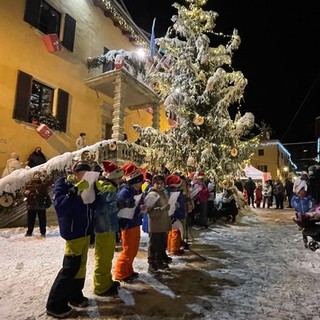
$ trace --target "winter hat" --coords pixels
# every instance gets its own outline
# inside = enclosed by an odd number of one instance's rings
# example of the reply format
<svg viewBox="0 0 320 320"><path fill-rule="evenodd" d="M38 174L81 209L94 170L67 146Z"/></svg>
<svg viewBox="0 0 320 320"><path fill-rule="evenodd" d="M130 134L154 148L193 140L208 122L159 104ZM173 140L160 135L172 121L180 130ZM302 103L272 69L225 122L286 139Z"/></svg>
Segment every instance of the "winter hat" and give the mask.
<svg viewBox="0 0 320 320"><path fill-rule="evenodd" d="M139 168L133 163L132 162L128 162L128 163L121 167L124 172L124 176L126 181L130 184L134 184L138 183L143 182L143 175Z"/></svg>
<svg viewBox="0 0 320 320"><path fill-rule="evenodd" d="M167 177L165 181L165 184L170 187L176 187L176 188L180 187L182 183L182 179L177 175L171 175L167 176Z"/></svg>
<svg viewBox="0 0 320 320"><path fill-rule="evenodd" d="M197 178L200 179L201 179L205 177L204 173L200 171L199 173L198 171Z"/></svg>
<svg viewBox="0 0 320 320"><path fill-rule="evenodd" d="M102 164L104 169L103 176L104 176L108 179L115 179L122 178L124 174L124 170L119 167L118 165L113 162L109 161L102 161Z"/></svg>
<svg viewBox="0 0 320 320"><path fill-rule="evenodd" d="M89 163L85 161L79 161L75 163L72 168L72 172L76 173L80 171L91 171L91 167Z"/></svg>

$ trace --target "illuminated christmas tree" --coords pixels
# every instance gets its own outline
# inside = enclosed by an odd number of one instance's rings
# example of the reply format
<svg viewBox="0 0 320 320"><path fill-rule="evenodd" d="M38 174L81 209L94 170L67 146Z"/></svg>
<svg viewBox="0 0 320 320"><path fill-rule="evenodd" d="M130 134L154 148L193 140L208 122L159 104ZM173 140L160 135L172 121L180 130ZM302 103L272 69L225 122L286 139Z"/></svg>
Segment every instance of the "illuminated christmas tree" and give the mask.
<svg viewBox="0 0 320 320"><path fill-rule="evenodd" d="M260 140L260 135L250 134L255 126L254 114L248 112L242 115L240 109L247 81L241 71L234 70L232 66L232 59L234 52L238 49L241 41L236 29L231 36L214 32L215 25L218 13L201 9L208 0L186 0L186 7L175 2L173 6L179 12L171 18L173 24L168 30L165 36L155 40L159 52L148 75L155 91L159 94L166 109L169 123L172 127L166 132L161 132L150 127L143 128L134 124L135 130L140 133L141 139L149 146L148 161L156 167L165 164L169 169L185 172L191 169L202 171L207 175L220 180L240 175L241 170L252 155ZM233 120L229 109L231 105L235 110ZM209 47L212 40L219 44L214 47Z"/></svg>

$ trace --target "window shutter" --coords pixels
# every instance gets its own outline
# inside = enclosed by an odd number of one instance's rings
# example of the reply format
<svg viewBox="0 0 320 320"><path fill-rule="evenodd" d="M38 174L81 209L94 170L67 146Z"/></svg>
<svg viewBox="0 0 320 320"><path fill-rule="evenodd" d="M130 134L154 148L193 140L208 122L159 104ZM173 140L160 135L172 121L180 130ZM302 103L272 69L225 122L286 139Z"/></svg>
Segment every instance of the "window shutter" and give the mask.
<svg viewBox="0 0 320 320"><path fill-rule="evenodd" d="M41 0L27 0L26 3L24 17L24 21L25 21L31 25L36 28L38 28L39 24L40 13L41 7Z"/></svg>
<svg viewBox="0 0 320 320"><path fill-rule="evenodd" d="M65 21L63 38L62 45L67 49L72 52L73 52L74 44L75 32L76 24L76 20L73 19L70 15L66 14L65 17Z"/></svg>
<svg viewBox="0 0 320 320"><path fill-rule="evenodd" d="M59 121L60 125L60 131L65 132L66 132L67 123L68 109L69 97L69 93L61 89L58 89L58 95L57 108L56 119Z"/></svg>
<svg viewBox="0 0 320 320"><path fill-rule="evenodd" d="M29 120L30 103L30 99L32 87L32 83L33 77L30 75L19 70L18 75L16 90L16 92L15 103L13 113L13 119L15 119L28 122Z"/></svg>

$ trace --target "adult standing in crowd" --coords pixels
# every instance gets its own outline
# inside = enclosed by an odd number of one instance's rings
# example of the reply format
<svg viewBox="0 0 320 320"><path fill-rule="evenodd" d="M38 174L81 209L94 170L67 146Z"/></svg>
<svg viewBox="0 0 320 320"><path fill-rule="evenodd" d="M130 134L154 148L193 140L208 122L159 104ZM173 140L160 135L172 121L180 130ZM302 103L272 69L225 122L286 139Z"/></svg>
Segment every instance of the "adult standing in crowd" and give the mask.
<svg viewBox="0 0 320 320"><path fill-rule="evenodd" d="M277 179L274 185L274 193L275 199L276 209L283 209L284 207L285 189L285 188L281 180Z"/></svg>
<svg viewBox="0 0 320 320"><path fill-rule="evenodd" d="M317 165L313 165L308 168L309 182L309 193L314 199L316 204L319 204L320 202L320 166L318 163Z"/></svg>
<svg viewBox="0 0 320 320"><path fill-rule="evenodd" d="M84 203L82 192L89 188L89 182L83 179L86 172L91 171L91 166L88 162L80 161L74 164L71 175L57 179L54 184L54 204L58 219L60 234L62 238L66 240L65 246L65 250L62 267L54 281L49 294L46 306L47 314L54 317L59 318L67 317L72 311L71 306L79 308L83 308L88 306L88 299L84 296L82 291L85 283L87 255L89 248L92 219L92 203Z"/></svg>
<svg viewBox="0 0 320 320"><path fill-rule="evenodd" d="M80 136L76 139L76 143L75 143L77 150L79 150L86 147L87 146L86 141L86 133L84 132L82 132L78 135Z"/></svg>
<svg viewBox="0 0 320 320"><path fill-rule="evenodd" d="M292 183L291 179L287 178L285 180L285 190L286 196L288 203L288 208L292 208L291 204L291 200L293 195L293 181Z"/></svg>
<svg viewBox="0 0 320 320"><path fill-rule="evenodd" d="M41 147L37 146L34 151L29 155L27 165L31 168L32 168L41 164L45 163L47 160L45 156L42 151Z"/></svg>
<svg viewBox="0 0 320 320"><path fill-rule="evenodd" d="M247 195L247 200L248 206L252 205L252 207L255 207L254 203L255 203L254 195L255 195L256 184L255 183L251 177L248 177L244 184L244 190L246 191Z"/></svg>
<svg viewBox="0 0 320 320"><path fill-rule="evenodd" d="M18 153L12 152L9 159L7 160L5 169L4 170L2 174L2 178L10 174L14 171L22 168L22 164L20 161Z"/></svg>
<svg viewBox="0 0 320 320"><path fill-rule="evenodd" d="M267 204L267 208L270 208L272 205L272 200L273 192L271 182L271 180L266 180L263 186L263 203L262 207L265 208L266 203Z"/></svg>
<svg viewBox="0 0 320 320"><path fill-rule="evenodd" d="M41 236L45 237L46 233L46 210L50 207L52 203L49 194L49 189L51 185L52 180L45 171L35 171L32 178L26 185L23 193L26 198L27 208L27 231L25 236L32 236L35 224L36 218L38 216L40 232Z"/></svg>
<svg viewBox="0 0 320 320"><path fill-rule="evenodd" d="M244 191L242 182L240 178L239 178L235 180L234 184L241 193L243 193L243 191Z"/></svg>
<svg viewBox="0 0 320 320"><path fill-rule="evenodd" d="M120 217L119 222L121 233L121 238L122 250L117 260L114 272L114 276L115 280L127 282L132 282L134 279L139 277L138 273L133 270L133 262L138 252L140 243L140 227L141 229L143 215L140 209L140 204L142 204L142 198L136 206L135 196L141 194L141 188L144 178L140 169L135 164L130 162L123 166L125 182L121 185L119 190L117 193L117 204L120 210L126 208L134 209L133 218Z"/></svg>
<svg viewBox="0 0 320 320"><path fill-rule="evenodd" d="M305 171L303 171L295 180L293 186L293 193L296 194L297 194L303 187L305 192L308 192L308 173Z"/></svg>
<svg viewBox="0 0 320 320"><path fill-rule="evenodd" d="M96 208L94 212L94 219L93 219L95 239L94 248L94 254L95 260L93 280L94 289L94 293L100 296L109 296L116 295L118 292L119 282L113 280L111 271L112 269L112 262L114 255L116 243L116 233L118 230L118 217L117 215L119 210L117 205L116 196L117 191L122 179L124 172L118 165L110 161L103 161L102 165L104 169L102 174L104 179L98 181L96 184L98 192L96 199Z"/></svg>

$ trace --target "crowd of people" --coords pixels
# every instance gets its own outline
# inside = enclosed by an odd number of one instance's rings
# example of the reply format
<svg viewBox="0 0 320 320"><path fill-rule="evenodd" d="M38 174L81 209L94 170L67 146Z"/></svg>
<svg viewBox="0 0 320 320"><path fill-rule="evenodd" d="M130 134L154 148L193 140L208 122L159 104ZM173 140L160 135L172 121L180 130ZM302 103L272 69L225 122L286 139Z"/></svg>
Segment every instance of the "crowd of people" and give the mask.
<svg viewBox="0 0 320 320"><path fill-rule="evenodd" d="M131 283L140 276L134 269L134 260L138 252L140 244L141 232L148 232L148 248L147 252L148 272L154 276L160 276L164 272L171 272L172 255L183 255L187 245L187 226L197 225L206 228L212 219L216 217L213 212L216 208L216 203L209 205L216 195L215 185L200 172L196 172L192 177L186 177L178 172L172 173L164 166L157 172L151 172L129 162L120 167L112 161L104 161L99 165L80 160L76 161L68 174L53 182L53 204L57 214L60 234L65 241L65 252L62 265L51 287L46 306L48 315L58 318L67 317L74 307L83 308L88 307L88 300L83 294L86 272L87 254L93 238L94 261L93 292L99 296L117 296L121 282ZM221 198L221 210L238 210L234 194L236 189L230 188ZM122 249L115 262L113 261L119 229ZM230 220L235 221L235 217L230 214Z"/></svg>
<svg viewBox="0 0 320 320"><path fill-rule="evenodd" d="M243 193L246 203L249 207L258 208L271 208L274 204L276 209L284 209L284 205L287 201L288 205L288 208L292 208L291 204L291 200L294 192L294 184L290 178L286 178L284 184L280 179L270 180L272 179L266 180L263 184L261 181L255 182L250 176L243 183L239 180L235 182L235 186L237 187L239 191Z"/></svg>
<svg viewBox="0 0 320 320"><path fill-rule="evenodd" d="M284 184L280 179L265 181L263 185L249 177L244 182L240 179L218 183L209 179L200 171L190 172L187 177L178 172L171 173L164 165L155 173L129 162L121 166L111 161L103 161L99 164L75 159L73 166L62 176L54 181L45 171L36 171L23 190L27 208L28 222L26 236L32 236L36 218L38 215L41 236L46 237L46 209L53 204L58 220L60 235L65 241L65 250L62 267L57 274L49 292L46 306L47 314L57 318L67 317L74 308L86 308L89 304L88 298L82 294L86 278L86 270L88 251L91 244L94 250L93 293L99 296L117 296L121 282L131 283L140 276L134 269L134 261L139 249L141 232L148 232L148 248L147 252L148 272L156 277L164 272L171 272L172 255L183 255L188 246L188 227L208 228L210 224L222 218L233 223L240 209L245 207L270 208L275 204L275 209L284 209L284 202L295 209L297 225L307 219L305 214L315 203L319 203L319 186L313 182L318 180L304 173L293 182L287 178ZM37 146L28 159L28 166L33 167L46 162L46 158L42 152L41 148ZM7 166L18 168L19 156L13 152ZM113 261L117 240L121 243L122 249L115 262Z"/></svg>

